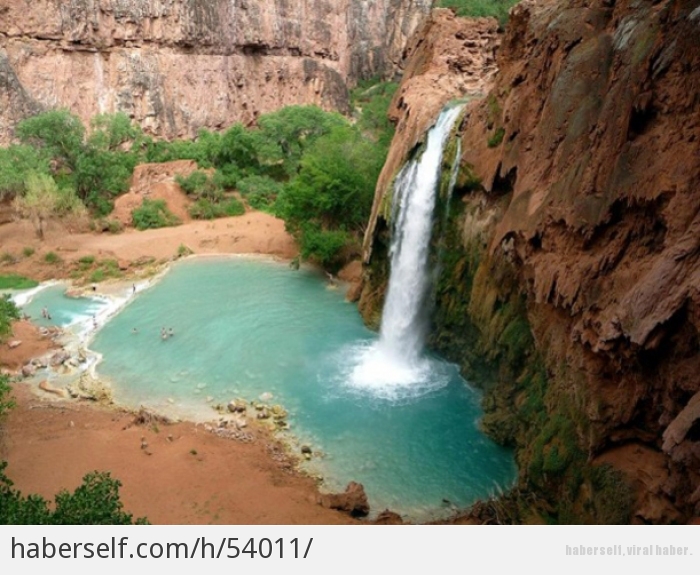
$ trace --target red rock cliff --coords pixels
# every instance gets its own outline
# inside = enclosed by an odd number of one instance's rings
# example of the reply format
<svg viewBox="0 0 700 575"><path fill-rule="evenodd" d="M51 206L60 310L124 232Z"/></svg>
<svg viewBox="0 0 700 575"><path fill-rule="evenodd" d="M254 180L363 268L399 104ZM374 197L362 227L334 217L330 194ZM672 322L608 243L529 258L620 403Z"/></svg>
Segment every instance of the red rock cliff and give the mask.
<svg viewBox="0 0 700 575"><path fill-rule="evenodd" d="M514 498L531 506L539 518L553 514L561 521L683 522L700 513L700 241L700 27L699 0L538 0L522 2L514 8L497 56L499 71L491 93L470 109L462 125L462 169L457 194L462 200L454 235L458 249L439 284L434 342L469 370L479 362L494 365L495 385L487 394L486 427L516 447L521 476ZM517 369L503 366L509 361L519 361ZM616 470L620 475L599 472L602 468ZM378 264L368 266L369 277Z"/></svg>
<svg viewBox="0 0 700 575"><path fill-rule="evenodd" d="M194 136L199 128L222 128L236 121L252 122L257 115L289 104L314 104L341 110L347 107L347 85L372 76L391 76L397 71L405 41L429 11L431 0L261 0L38 0L30 2L7 0L0 7L0 142L7 141L17 120L46 107L67 107L86 121L98 113L124 111L140 123L148 133L168 137Z"/></svg>

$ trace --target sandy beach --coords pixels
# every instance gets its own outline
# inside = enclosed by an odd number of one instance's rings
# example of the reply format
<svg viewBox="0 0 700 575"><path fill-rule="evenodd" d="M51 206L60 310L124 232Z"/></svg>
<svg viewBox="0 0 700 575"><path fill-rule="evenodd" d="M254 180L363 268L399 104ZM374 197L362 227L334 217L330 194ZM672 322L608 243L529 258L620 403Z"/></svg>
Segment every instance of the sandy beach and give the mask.
<svg viewBox="0 0 700 575"><path fill-rule="evenodd" d="M37 384L17 383L13 387L17 404L0 426L0 458L8 460L8 475L23 493L37 493L51 500L60 489L75 489L90 470L108 471L122 483L121 492L126 511L156 524L333 524L358 522L347 514L320 506L317 481L296 471L294 459L270 433L252 421L247 429L255 438L251 443L219 436L192 422L165 423L156 421L139 422L134 412L115 406L59 398L38 388ZM18 254L14 263L5 258L0 273L17 273L38 280L65 278L74 262L87 255L118 260L125 276L118 282L99 283L98 292L108 293L132 279L132 263L147 256L164 265L175 257L183 244L196 254L263 254L287 261L299 254L293 238L285 231L283 222L265 213L251 211L242 216L211 221L190 221L176 227L142 231L127 229L120 234L75 232L56 222L50 223L43 242L37 239L29 222L13 222L0 225L0 243L3 253ZM57 344L27 321L16 322L12 339L23 342L12 350L6 343L0 347L0 367L14 372L32 358L44 354ZM54 252L62 258L59 264L47 264L43 254ZM19 256L27 247L35 251L30 257Z"/></svg>

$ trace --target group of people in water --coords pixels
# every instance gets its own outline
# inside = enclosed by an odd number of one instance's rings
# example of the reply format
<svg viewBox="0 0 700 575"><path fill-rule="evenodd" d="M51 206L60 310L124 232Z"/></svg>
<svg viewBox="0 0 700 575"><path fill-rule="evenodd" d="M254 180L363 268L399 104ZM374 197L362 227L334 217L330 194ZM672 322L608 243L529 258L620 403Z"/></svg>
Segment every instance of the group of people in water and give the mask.
<svg viewBox="0 0 700 575"><path fill-rule="evenodd" d="M42 316L44 319L51 320L52 318L49 312L47 307L44 307L42 310Z"/></svg>
<svg viewBox="0 0 700 575"><path fill-rule="evenodd" d="M167 329L163 326L161 329L161 337L164 341L165 340L173 336L174 336L174 329L171 327ZM132 334L137 334L139 330L135 327L133 328L132 329Z"/></svg>

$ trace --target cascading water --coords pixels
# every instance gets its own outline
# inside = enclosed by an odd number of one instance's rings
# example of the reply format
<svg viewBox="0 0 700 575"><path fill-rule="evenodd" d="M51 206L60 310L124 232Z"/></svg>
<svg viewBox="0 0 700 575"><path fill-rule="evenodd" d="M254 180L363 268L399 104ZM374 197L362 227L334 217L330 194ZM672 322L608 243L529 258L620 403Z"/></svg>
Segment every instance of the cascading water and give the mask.
<svg viewBox="0 0 700 575"><path fill-rule="evenodd" d="M439 183L444 145L461 110L460 105L445 109L427 135L426 147L422 155L406 164L395 179L392 220L393 224L390 252L391 266L389 284L382 317L379 341L364 353L362 360L354 369L351 380L357 386L384 389L399 386L441 385L439 378L429 377L431 369L430 363L422 357L427 325L427 297L432 278L429 263L429 253L437 191Z"/></svg>

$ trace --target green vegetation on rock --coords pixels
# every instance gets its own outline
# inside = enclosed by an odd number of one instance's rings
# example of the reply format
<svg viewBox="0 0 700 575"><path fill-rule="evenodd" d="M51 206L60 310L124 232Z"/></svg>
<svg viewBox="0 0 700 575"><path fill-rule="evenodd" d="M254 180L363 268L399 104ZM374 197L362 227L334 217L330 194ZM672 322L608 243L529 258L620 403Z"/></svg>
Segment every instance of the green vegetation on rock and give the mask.
<svg viewBox="0 0 700 575"><path fill-rule="evenodd" d="M493 17L497 19L501 25L505 25L508 19L508 15L510 8L519 0L439 0L436 4L439 7L454 9L458 16L467 17Z"/></svg>

